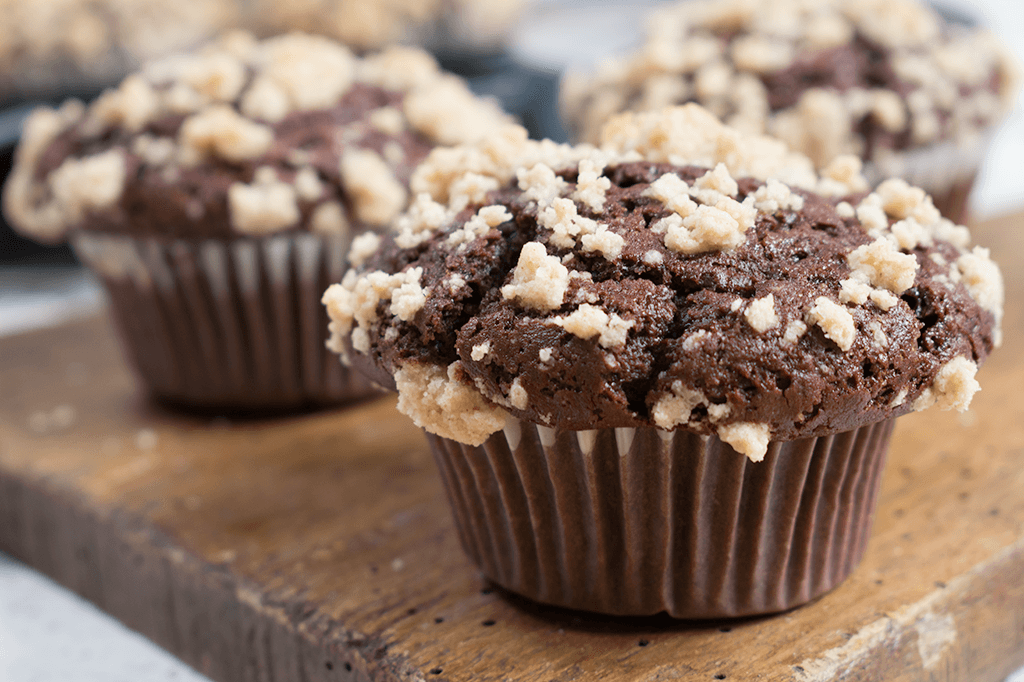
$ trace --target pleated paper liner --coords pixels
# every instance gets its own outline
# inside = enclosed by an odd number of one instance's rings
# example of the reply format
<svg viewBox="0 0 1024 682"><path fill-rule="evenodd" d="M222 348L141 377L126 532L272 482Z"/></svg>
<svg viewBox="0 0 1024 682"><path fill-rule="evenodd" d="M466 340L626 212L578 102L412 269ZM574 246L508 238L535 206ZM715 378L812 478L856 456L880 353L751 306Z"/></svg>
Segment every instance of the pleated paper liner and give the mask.
<svg viewBox="0 0 1024 682"><path fill-rule="evenodd" d="M181 407L239 412L257 412L301 409L356 400L376 393L367 380L342 366L337 355L325 349L328 319L320 300L324 290L343 276L350 238L298 234L249 239L189 241L79 233L73 243L77 256L100 275L110 297L111 310L128 355L148 389L158 398Z"/></svg>
<svg viewBox="0 0 1024 682"><path fill-rule="evenodd" d="M450 501L459 535L467 553L489 579L511 591L545 604L615 615L648 615L663 612L685 619L726 618L778 612L803 604L834 588L850 574L864 554L892 425L892 420L830 436L771 444L764 462L753 463L716 438L647 428L567 432L511 420L504 433L496 433L480 448L428 435Z"/></svg>
<svg viewBox="0 0 1024 682"><path fill-rule="evenodd" d="M872 187L891 177L902 178L912 185L924 189L931 196L936 207L943 216L958 224L964 224L968 218L968 201L974 183L990 147L993 133L980 135L973 143L959 144L950 141L934 144L917 149L891 152L865 164L864 173Z"/></svg>

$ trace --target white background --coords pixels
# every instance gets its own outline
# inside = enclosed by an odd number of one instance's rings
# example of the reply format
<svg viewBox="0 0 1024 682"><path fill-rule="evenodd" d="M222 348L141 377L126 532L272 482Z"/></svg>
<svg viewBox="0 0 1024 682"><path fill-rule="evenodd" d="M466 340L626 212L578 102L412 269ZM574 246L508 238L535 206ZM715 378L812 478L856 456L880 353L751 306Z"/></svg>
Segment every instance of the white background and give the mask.
<svg viewBox="0 0 1024 682"><path fill-rule="evenodd" d="M82 600L33 571L0 554L0 682L204 682L205 678ZM96 310L102 304L98 290L87 276L64 274L56 278L44 271L0 270L0 335L53 323ZM594 12L589 23L557 27L553 34L534 27L516 40L515 51L520 58L551 66L585 62L598 54L594 49L627 44L632 35L616 11ZM1024 207L1024 178L1020 172L1024 151L1024 97L996 140L973 199L975 216L987 217ZM1024 63L1024 3L1020 0L945 0L945 4L968 7L1010 44ZM566 0L550 0L540 3L550 9L579 8L583 4ZM1014 675L1006 682L1024 682L1024 669Z"/></svg>

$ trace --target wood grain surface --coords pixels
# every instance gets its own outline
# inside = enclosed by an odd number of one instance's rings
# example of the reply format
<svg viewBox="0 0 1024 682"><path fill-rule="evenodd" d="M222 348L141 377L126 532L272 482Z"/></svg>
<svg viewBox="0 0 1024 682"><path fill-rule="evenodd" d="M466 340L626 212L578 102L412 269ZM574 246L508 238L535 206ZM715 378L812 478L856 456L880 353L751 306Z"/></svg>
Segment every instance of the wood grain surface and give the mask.
<svg viewBox="0 0 1024 682"><path fill-rule="evenodd" d="M899 420L867 556L849 581L813 604L778 616L737 622L681 623L664 618L614 619L537 607L490 587L463 557L424 437L384 399L332 413L248 422L174 415L148 403L125 367L107 320L100 318L0 341L0 547L60 581L220 682L309 682L323 680L533 681L610 680L934 680L997 681L1024 662L1024 315L1024 215L984 224L976 232L977 242L991 245L1007 276L1006 342L978 375L983 387L968 415L930 411Z"/></svg>

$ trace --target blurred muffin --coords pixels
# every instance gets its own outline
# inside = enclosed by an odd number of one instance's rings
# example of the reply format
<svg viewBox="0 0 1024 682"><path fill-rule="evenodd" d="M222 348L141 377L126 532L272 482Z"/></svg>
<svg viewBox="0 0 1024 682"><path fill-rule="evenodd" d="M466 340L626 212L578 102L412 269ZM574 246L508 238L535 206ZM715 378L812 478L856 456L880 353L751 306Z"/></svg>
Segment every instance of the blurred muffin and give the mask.
<svg viewBox="0 0 1024 682"><path fill-rule="evenodd" d="M361 52L399 42L423 45L437 52L488 52L501 48L509 30L526 4L526 0L430 0L426 3L413 0L294 0L288 3L271 0L57 0L0 0L0 99L18 99L90 94L121 79L142 63L197 46L229 28L244 28L266 36L298 30L332 37Z"/></svg>
<svg viewBox="0 0 1024 682"><path fill-rule="evenodd" d="M272 0L257 0L251 14L257 30L272 32L297 29L329 35L358 50L374 49L395 42L413 43L427 46L434 50L484 52L499 49L506 39L510 25L515 21L526 4L526 0L316 0L294 0L287 2Z"/></svg>
<svg viewBox="0 0 1024 682"><path fill-rule="evenodd" d="M902 177L930 192L943 214L957 222L964 217L967 196L983 158L991 132L1008 111L1017 94L1016 64L990 32L945 21L932 9L916 0L696 0L676 3L650 16L648 40L635 55L602 65L593 76L571 76L563 83L563 114L579 140L594 140L606 118L619 111L652 109L689 101L698 102L733 126L745 131L772 134L810 156L819 169L840 154L855 154L865 161L865 174L874 184L888 177Z"/></svg>
<svg viewBox="0 0 1024 682"><path fill-rule="evenodd" d="M782 143L729 130L695 104L676 109L615 118L608 124L601 149L531 141L516 127L476 145L434 150L416 172L412 187L426 192L373 252L354 250L353 269L323 297L333 322L331 343L355 367L399 392L398 408L427 431L467 554L498 584L539 601L596 612L636 615L663 612L686 618L733 617L784 610L808 601L843 581L863 554L894 417L931 406L965 409L978 387L974 372L1000 339L1002 276L984 248L970 248L968 230L942 218L924 192L894 179L867 193L853 158L841 158L819 179L805 156L788 153Z"/></svg>
<svg viewBox="0 0 1024 682"><path fill-rule="evenodd" d="M331 40L297 33L260 42L238 32L197 52L152 63L86 107L72 100L56 111L41 109L28 121L4 195L5 215L27 235L45 242L69 238L81 259L98 273L108 288L114 315L136 368L155 396L180 405L225 410L294 409L366 396L370 385L345 371L324 348L328 322L318 302L322 290L345 271L345 255L354 234L384 227L407 206L411 171L435 144L475 140L506 121L496 104L474 97L459 78L440 72L430 55L411 48L395 48L361 59Z"/></svg>
<svg viewBox="0 0 1024 682"><path fill-rule="evenodd" d="M0 0L0 98L24 97L28 98L88 92L115 82L143 61L195 46L240 20L236 0L53 0Z"/></svg>

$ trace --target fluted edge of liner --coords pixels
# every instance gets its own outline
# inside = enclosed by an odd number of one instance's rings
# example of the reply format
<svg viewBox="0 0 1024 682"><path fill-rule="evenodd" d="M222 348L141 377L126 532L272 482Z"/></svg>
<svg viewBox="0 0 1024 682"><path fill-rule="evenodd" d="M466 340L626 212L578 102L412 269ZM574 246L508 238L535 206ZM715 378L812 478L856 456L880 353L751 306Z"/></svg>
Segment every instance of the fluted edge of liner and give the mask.
<svg viewBox="0 0 1024 682"><path fill-rule="evenodd" d="M840 584L858 564L866 546L892 427L892 420L833 435L772 444L763 462L753 463L716 438L680 431L669 433L652 428L563 431L514 420L479 448L428 434L465 551L489 579L511 591L545 604L615 615L648 615L661 612L687 619L739 617L783 611L808 602Z"/></svg>
<svg viewBox="0 0 1024 682"><path fill-rule="evenodd" d="M112 314L127 355L152 395L185 407L231 410L286 410L340 403L367 397L376 392L368 380L344 367L336 354L326 348L328 317L320 300L325 289L343 277L350 238L299 234L228 240L167 240L81 232L72 243L78 257L99 275L109 295Z"/></svg>

